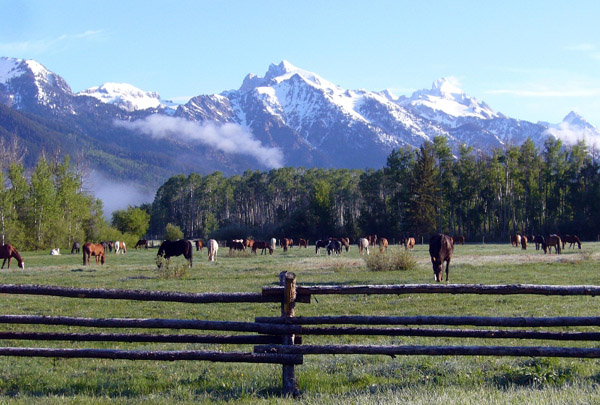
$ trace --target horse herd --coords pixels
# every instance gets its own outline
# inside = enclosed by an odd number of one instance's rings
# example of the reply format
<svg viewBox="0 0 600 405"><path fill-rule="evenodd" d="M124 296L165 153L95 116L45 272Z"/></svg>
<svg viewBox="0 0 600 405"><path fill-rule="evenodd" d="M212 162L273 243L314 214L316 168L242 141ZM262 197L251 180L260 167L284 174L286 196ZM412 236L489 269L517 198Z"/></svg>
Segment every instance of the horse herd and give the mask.
<svg viewBox="0 0 600 405"><path fill-rule="evenodd" d="M452 257L455 244L465 244L464 236L450 236L442 234L436 234L429 239L429 251L433 269L435 281L439 282L443 281L443 264L446 263L445 274L447 283L449 275L449 265ZM546 236L538 235L527 236L519 234L511 234L510 241L512 246L527 249L528 242L535 243L536 250L542 249L546 253L551 253L553 247L558 255L565 247L566 243L570 243L570 248L577 246L581 250L581 241L577 235L565 235L561 237L555 234ZM118 253L126 253L126 245L124 241L95 243L87 242L81 247L79 242L73 242L71 254L78 253L83 249L83 265L90 265L91 256L95 257L96 264L105 264L106 251ZM255 254L261 249L261 255L267 252L272 255L278 244L285 252L294 245L294 240L290 238L283 238L279 240L272 238L268 241L264 241L248 239L233 239L226 242L229 252L250 250ZM176 241L166 240L160 245L157 255L157 264L160 268L163 262L159 258L163 258L167 260L172 257L183 255L191 269L193 262L193 243L189 240L181 239ZM340 255L344 247L347 253L350 248L350 238L329 238L315 241L315 254L319 255L321 249L325 249L328 255ZM385 253L389 244L387 238L378 238L376 234L357 239L357 245L360 255L369 255L369 248L378 245L381 253ZM18 267L24 269L24 263L23 259L15 247L10 244L0 245L0 259L3 259L2 270L8 259L8 268L10 268L11 259L15 258L18 263ZM219 245L215 239L210 239L206 245L200 240L193 242L197 251L201 251L207 246L209 261L216 261ZM413 250L415 243L415 237L402 237L399 242L407 250ZM143 248L148 249L149 241L141 238L136 244L135 249ZM297 242L298 247L308 248L308 240L300 238Z"/></svg>
<svg viewBox="0 0 600 405"><path fill-rule="evenodd" d="M513 247L517 247L521 246L522 249L526 251L528 243L535 243L536 250L542 249L546 253L551 253L553 247L556 254L560 254L562 249L564 250L566 243L570 243L569 248L574 248L576 244L580 250L581 248L581 241L577 235L563 235L562 237L556 234L552 234L547 236L537 235L533 235L527 236L515 233L510 236L510 242Z"/></svg>

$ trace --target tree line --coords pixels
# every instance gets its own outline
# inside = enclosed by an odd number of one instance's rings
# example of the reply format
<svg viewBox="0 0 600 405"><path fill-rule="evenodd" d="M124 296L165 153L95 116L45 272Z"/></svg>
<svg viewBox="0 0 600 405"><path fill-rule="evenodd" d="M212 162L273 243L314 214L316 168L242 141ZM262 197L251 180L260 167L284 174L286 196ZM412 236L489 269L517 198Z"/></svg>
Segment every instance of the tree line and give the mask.
<svg viewBox="0 0 600 405"><path fill-rule="evenodd" d="M69 155L61 161L42 156L30 173L26 171L19 156L13 152L19 148L9 148L2 143L0 150L3 159L0 174L0 244L10 243L23 250L36 250L52 248L70 249L74 241L89 242L124 240L129 244L135 244L137 238L147 232L149 221L149 214L142 209L133 207L113 213L112 225L104 219L102 203L85 190L82 172L77 166L72 164Z"/></svg>
<svg viewBox="0 0 600 405"><path fill-rule="evenodd" d="M467 240L506 240L510 233L573 233L588 239L595 239L600 232L600 180L598 163L584 142L564 146L560 140L549 138L539 150L530 139L522 144L492 151L486 155L462 144L455 156L445 137L437 137L431 142L426 142L418 149L400 148L391 152L384 167L378 170L312 169L287 167L268 171L247 171L241 175L226 177L220 172L204 175L197 174L173 176L159 188L152 205L144 207L150 214L150 235L160 238L168 224L179 227L187 238L213 238L225 239L250 236L261 238L275 236L302 237L316 239L331 236L348 236L354 238L370 234L396 238L403 236L426 236L436 232L467 236Z"/></svg>

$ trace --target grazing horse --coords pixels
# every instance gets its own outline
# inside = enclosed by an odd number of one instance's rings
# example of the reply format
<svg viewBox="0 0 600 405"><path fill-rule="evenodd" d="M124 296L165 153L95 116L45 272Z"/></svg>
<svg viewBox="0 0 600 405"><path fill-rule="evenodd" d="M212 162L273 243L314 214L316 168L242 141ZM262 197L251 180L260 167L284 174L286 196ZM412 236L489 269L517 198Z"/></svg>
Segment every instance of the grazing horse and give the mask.
<svg viewBox="0 0 600 405"><path fill-rule="evenodd" d="M51 249L50 254L50 255L55 256L60 255L60 249L58 248L53 248L55 249Z"/></svg>
<svg viewBox="0 0 600 405"><path fill-rule="evenodd" d="M293 239L287 238L283 238L280 240L280 244L282 247L284 252L287 252L288 248L291 248L293 245Z"/></svg>
<svg viewBox="0 0 600 405"><path fill-rule="evenodd" d="M0 259L4 259L1 268L3 269L5 264L8 258L8 269L10 268L10 264L13 257L17 260L19 268L24 269L24 262L21 256L16 249L10 244L6 244L4 245L0 245Z"/></svg>
<svg viewBox="0 0 600 405"><path fill-rule="evenodd" d="M357 243L359 251L359 254L362 255L366 252L367 255L369 255L369 240L365 238L359 238Z"/></svg>
<svg viewBox="0 0 600 405"><path fill-rule="evenodd" d="M243 240L232 240L227 243L227 247L229 247L229 254L231 255L233 251L244 251L246 247L245 246Z"/></svg>
<svg viewBox="0 0 600 405"><path fill-rule="evenodd" d="M95 255L96 264L100 263L102 266L105 262L105 250L103 244L99 243L95 244L96 243L86 242L83 247L83 265L90 265L90 257Z"/></svg>
<svg viewBox="0 0 600 405"><path fill-rule="evenodd" d="M307 248L308 244L308 241L305 239L300 238L298 241L298 247L302 247Z"/></svg>
<svg viewBox="0 0 600 405"><path fill-rule="evenodd" d="M345 248L346 250L346 252L348 252L350 247L350 240L351 239L342 237L341 239L340 237L340 241Z"/></svg>
<svg viewBox="0 0 600 405"><path fill-rule="evenodd" d="M382 238L379 239L379 244L380 252L383 253L387 251L388 245L388 241L387 239L382 237Z"/></svg>
<svg viewBox="0 0 600 405"><path fill-rule="evenodd" d="M122 253L122 254L126 253L126 245L124 241L115 241L114 244L114 248L115 254Z"/></svg>
<svg viewBox="0 0 600 405"><path fill-rule="evenodd" d="M562 241L562 247L564 250L566 242L570 243L569 249L570 248L574 248L574 245L577 244L579 249L581 249L581 242L577 235L572 235L574 236L569 235L565 235L563 240Z"/></svg>
<svg viewBox="0 0 600 405"><path fill-rule="evenodd" d="M552 247L556 248L555 249L555 253L560 254L561 252L561 240L559 236L555 234L553 234L547 237L546 237L542 243L542 248L544 251L544 253L548 253L551 254Z"/></svg>
<svg viewBox="0 0 600 405"><path fill-rule="evenodd" d="M275 238L271 238L269 242L270 248L274 251L276 247L276 240Z"/></svg>
<svg viewBox="0 0 600 405"><path fill-rule="evenodd" d="M79 254L80 252L80 243L78 242L74 242L72 246L71 254L75 254L73 253Z"/></svg>
<svg viewBox="0 0 600 405"><path fill-rule="evenodd" d="M270 244L264 241L255 241L252 248L252 253L257 254L257 250L261 248L261 255L266 254L266 250L268 250L270 255L274 254L273 253L273 250Z"/></svg>
<svg viewBox="0 0 600 405"><path fill-rule="evenodd" d="M405 250L413 250L415 243L415 238L413 237L409 237L407 238L403 238L401 241L405 248Z"/></svg>
<svg viewBox="0 0 600 405"><path fill-rule="evenodd" d="M438 234L431 237L429 243L429 251L434 273L434 278L436 282L441 282L443 277L443 263L446 262L446 282L448 281L449 271L449 264L453 254L453 244L449 236L441 234Z"/></svg>
<svg viewBox="0 0 600 405"><path fill-rule="evenodd" d="M327 253L330 257L332 253L336 255L340 255L341 253L341 247L342 245L340 241L336 239L331 239L328 244L327 247Z"/></svg>
<svg viewBox="0 0 600 405"><path fill-rule="evenodd" d="M328 247L330 241L328 240L317 240L315 243L315 254L319 254L321 248L327 248L327 245Z"/></svg>
<svg viewBox="0 0 600 405"><path fill-rule="evenodd" d="M513 247L517 247L521 245L521 235L517 234L514 234L510 236L510 240L511 244Z"/></svg>
<svg viewBox="0 0 600 405"><path fill-rule="evenodd" d="M536 250L539 250L541 246L545 243L545 238L541 235L534 235L533 238L534 243L535 241Z"/></svg>
<svg viewBox="0 0 600 405"><path fill-rule="evenodd" d="M219 248L217 241L214 239L210 239L207 246L208 248L208 260L211 261L215 261L217 260L218 246Z"/></svg>
<svg viewBox="0 0 600 405"><path fill-rule="evenodd" d="M202 251L203 247L203 243L202 240L197 240L195 241L196 251Z"/></svg>
<svg viewBox="0 0 600 405"><path fill-rule="evenodd" d="M465 243L465 236L454 236L453 238L454 244L460 244L464 245Z"/></svg>
<svg viewBox="0 0 600 405"><path fill-rule="evenodd" d="M189 263L189 267L191 268L193 264L193 252L192 243L189 241L184 239L180 239L175 241L167 240L163 242L159 248L157 255L157 264L160 269L162 262L158 258L162 256L166 260L170 259L170 257L183 255L185 259L187 259Z"/></svg>
<svg viewBox="0 0 600 405"><path fill-rule="evenodd" d="M135 246L135 249L138 250L138 249L143 247L148 250L149 244L148 240L144 239L139 239L141 240L138 240Z"/></svg>
<svg viewBox="0 0 600 405"><path fill-rule="evenodd" d="M376 234L372 235L367 236L368 241L370 246L374 247L377 243L378 238Z"/></svg>
<svg viewBox="0 0 600 405"><path fill-rule="evenodd" d="M526 236L524 235L522 235L521 238L521 244L522 250L526 250L527 248L527 244L528 240Z"/></svg>

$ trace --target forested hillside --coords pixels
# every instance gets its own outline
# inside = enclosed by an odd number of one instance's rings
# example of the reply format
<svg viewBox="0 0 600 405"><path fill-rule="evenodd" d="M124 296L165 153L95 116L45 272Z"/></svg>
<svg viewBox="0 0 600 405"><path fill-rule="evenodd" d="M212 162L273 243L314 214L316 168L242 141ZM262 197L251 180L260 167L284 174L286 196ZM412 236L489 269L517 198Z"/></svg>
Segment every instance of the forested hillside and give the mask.
<svg viewBox="0 0 600 405"><path fill-rule="evenodd" d="M454 157L445 137L438 137L415 150L407 149L394 150L388 157L386 166L379 170L367 170L282 168L266 172L248 171L242 175L227 177L218 172L205 176L198 174L174 176L161 186L152 205L150 234L161 237L168 222L179 226L187 237L261 237L280 236L319 238L330 236L346 236L355 237L373 233L393 238L405 235L424 236L437 231L466 235L468 239L505 240L511 232L575 233L585 238L595 238L600 229L600 180L598 163L589 153L584 143L564 147L560 140L548 139L542 150L538 150L530 139L521 146L492 151L487 155L462 145L458 156Z"/></svg>

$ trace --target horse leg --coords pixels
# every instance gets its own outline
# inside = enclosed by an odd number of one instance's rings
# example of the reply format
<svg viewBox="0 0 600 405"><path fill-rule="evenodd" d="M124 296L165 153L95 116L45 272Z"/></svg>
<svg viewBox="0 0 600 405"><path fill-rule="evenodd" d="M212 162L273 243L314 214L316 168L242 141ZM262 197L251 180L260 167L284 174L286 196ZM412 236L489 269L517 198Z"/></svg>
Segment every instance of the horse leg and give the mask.
<svg viewBox="0 0 600 405"><path fill-rule="evenodd" d="M445 269L446 275L446 282L448 282L449 278L449 265L450 261L449 259L446 263L446 271Z"/></svg>
<svg viewBox="0 0 600 405"><path fill-rule="evenodd" d="M7 259L5 257L1 268L2 269L3 269Z"/></svg>

